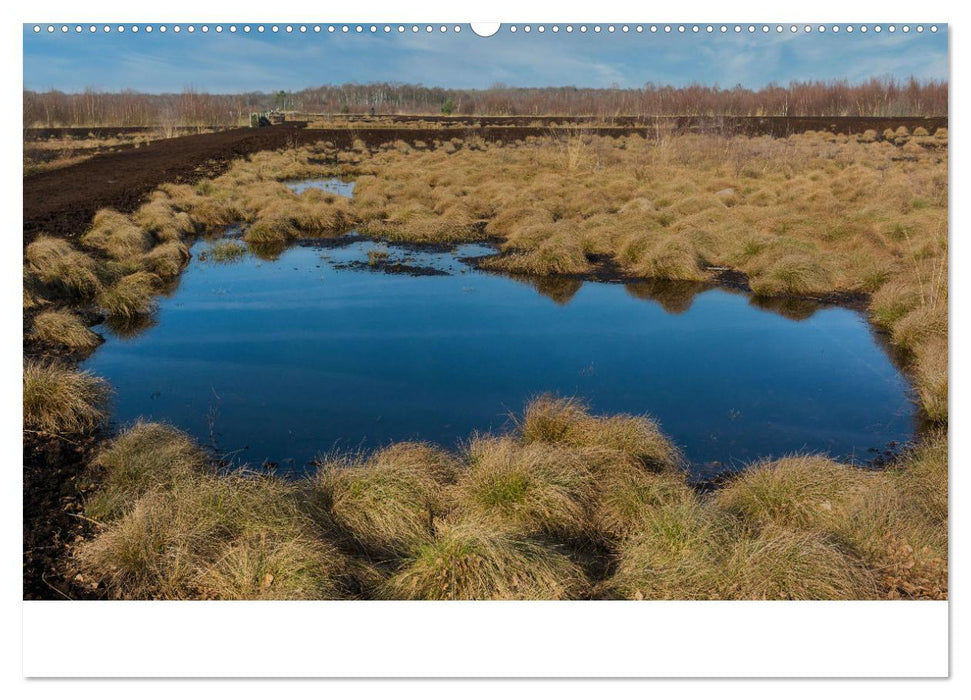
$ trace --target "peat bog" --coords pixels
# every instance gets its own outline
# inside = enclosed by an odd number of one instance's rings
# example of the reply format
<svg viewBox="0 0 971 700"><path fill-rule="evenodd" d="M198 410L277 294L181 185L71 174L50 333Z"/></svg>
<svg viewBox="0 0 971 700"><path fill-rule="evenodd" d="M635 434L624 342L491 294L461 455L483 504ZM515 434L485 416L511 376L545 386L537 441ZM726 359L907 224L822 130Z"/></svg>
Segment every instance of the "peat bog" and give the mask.
<svg viewBox="0 0 971 700"><path fill-rule="evenodd" d="M354 234L290 247L268 260L249 252L221 263L209 252L226 244L224 239L201 239L192 246L193 258L174 291L161 300L153 324L136 334L120 336L105 326L96 327L108 340L82 365L114 387L112 418L122 426L140 418L172 423L239 464L271 464L288 473L303 473L322 452L371 450L404 440L426 440L453 450L473 432L500 432L530 398L546 393L580 397L599 413L647 414L658 420L689 460L694 478L705 479L762 458L809 451L863 464L912 437L916 417L912 391L858 310L810 304L777 312L760 306L748 293L689 283L617 283L513 277L477 270L475 261L496 251L489 246L421 247L376 242ZM347 195L353 185L329 179L321 188Z"/></svg>

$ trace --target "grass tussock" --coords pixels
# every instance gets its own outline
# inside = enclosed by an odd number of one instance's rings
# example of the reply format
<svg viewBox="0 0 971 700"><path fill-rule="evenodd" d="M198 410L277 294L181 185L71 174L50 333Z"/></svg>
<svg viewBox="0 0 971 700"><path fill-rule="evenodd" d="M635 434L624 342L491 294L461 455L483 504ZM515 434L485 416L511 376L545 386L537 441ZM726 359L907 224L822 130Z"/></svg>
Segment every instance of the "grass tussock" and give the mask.
<svg viewBox="0 0 971 700"><path fill-rule="evenodd" d="M692 503L695 499L695 493L688 484L684 475L676 473L656 473L647 471L640 466L615 454L607 454L596 470L597 491L594 508L594 527L608 541L621 540L635 532L641 527L643 520L658 508L677 507Z"/></svg>
<svg viewBox="0 0 971 700"><path fill-rule="evenodd" d="M124 276L113 285L102 291L98 298L98 304L109 316L124 320L129 320L152 313L154 306L154 294L160 283L160 279L157 275L147 272L141 271Z"/></svg>
<svg viewBox="0 0 971 700"><path fill-rule="evenodd" d="M61 363L35 360L26 360L23 369L23 398L24 428L55 435L71 434L93 429L106 418L105 408L109 392L107 383L87 372L74 370Z"/></svg>
<svg viewBox="0 0 971 700"><path fill-rule="evenodd" d="M163 192L157 192L151 201L138 209L132 217L134 222L161 242L180 242L186 236L194 232L195 228L191 218L187 213L179 211L174 207L171 199Z"/></svg>
<svg viewBox="0 0 971 700"><path fill-rule="evenodd" d="M517 599L597 597L647 599L947 598L947 435L944 427L885 472L869 472L805 454L753 465L714 494L700 496L685 480L682 457L653 421L641 416L595 416L577 401L544 396L531 403L506 437L474 437L459 455L414 442L328 463L306 481L293 483L241 473L216 477L203 450L170 427L139 423L100 454L93 469L102 486L85 507L102 528L78 553L83 569L119 598L324 598L346 596L350 582L379 597L427 599ZM241 223L248 249L271 257L294 238L337 234L351 227L394 241L453 242L496 236L504 252L483 265L523 277L560 304L576 293L582 276L612 262L654 290L659 280L682 280L699 287L714 266L743 272L762 305L801 319L806 312L781 301L838 292L869 293L872 318L907 355L925 415L946 426L948 390L946 134L892 133L853 139L806 134L780 139L686 135L655 140L578 137L574 151L544 138L488 149L456 144L371 150L363 145L326 166L322 146L256 154L234 164L224 175L193 185L167 185L131 216L104 209L82 239L91 256L63 241L41 236L25 250L24 307L31 310L52 302L97 303L113 323L144 322L162 279L177 277L188 257L182 236ZM103 420L107 388L102 381L58 364L24 363L24 428L61 434L93 428ZM359 175L352 199L312 191L296 196L280 179L334 175L338 171ZM34 318L36 341L70 337L71 320ZM691 293L658 296L659 303L686 309Z"/></svg>
<svg viewBox="0 0 971 700"><path fill-rule="evenodd" d="M825 292L831 289L832 277L823 265L811 257L804 255L791 255L772 262L767 269L750 282L753 292L759 295L771 296L780 295L806 295Z"/></svg>
<svg viewBox="0 0 971 700"><path fill-rule="evenodd" d="M810 599L947 598L947 446L945 433L933 436L886 472L865 471L810 454L756 464L711 495L690 488L676 463L644 459L642 427L632 433L638 440L601 437L618 417L592 417L580 403L545 397L530 405L509 436L475 437L459 455L422 443L406 443L324 464L315 475L294 483L239 472L218 477L206 453L185 435L166 425L138 423L100 453L92 469L102 486L85 504L88 516L102 523L102 531L79 552L82 569L119 598L324 598L348 595L351 590L367 597L411 599Z"/></svg>
<svg viewBox="0 0 971 700"><path fill-rule="evenodd" d="M527 405L519 426L519 431L525 444L540 443L585 448L593 447L614 450L635 459L643 465L657 471L681 469L684 459L652 419L642 416L617 415L605 417L591 416L587 407L576 399L562 398L547 395L536 398Z"/></svg>
<svg viewBox="0 0 971 700"><path fill-rule="evenodd" d="M102 209L97 212L93 220L91 228L81 238L81 242L88 247L94 248L117 260L129 259L147 253L151 248L153 243L151 235L145 230L136 224L127 216L111 209Z"/></svg>
<svg viewBox="0 0 971 700"><path fill-rule="evenodd" d="M92 350L99 345L102 339L85 325L74 313L64 310L53 310L39 313L34 320L30 338L36 342L51 346L60 347L83 352Z"/></svg>
<svg viewBox="0 0 971 700"><path fill-rule="evenodd" d="M90 517L101 521L114 520L132 509L140 497L151 491L168 491L197 474L210 473L208 455L187 435L168 425L156 423L138 422L112 441L93 461L92 467L102 487L86 503L85 508Z"/></svg>
<svg viewBox="0 0 971 700"><path fill-rule="evenodd" d="M217 477L204 475L178 480L172 488L152 491L138 499L127 513L105 525L99 536L80 547L78 558L89 574L104 585L113 597L134 599L330 599L344 596L346 561L336 548L320 538L313 524L302 509L294 486L274 478L239 475Z"/></svg>
<svg viewBox="0 0 971 700"><path fill-rule="evenodd" d="M650 599L655 600L683 599L700 600L719 598L722 573L720 561L722 525L695 497L684 502L663 504L643 511L636 527L619 543L616 573L602 584L599 592L600 596L636 600Z"/></svg>
<svg viewBox="0 0 971 700"><path fill-rule="evenodd" d="M146 271L166 280L176 279L188 262L190 256L187 246L175 240L162 243L151 249L142 259L143 265Z"/></svg>
<svg viewBox="0 0 971 700"><path fill-rule="evenodd" d="M721 577L720 598L743 600L863 600L879 597L879 590L874 575L863 563L847 554L824 537L811 532L773 529L768 528L753 536L744 535L733 541Z"/></svg>
<svg viewBox="0 0 971 700"><path fill-rule="evenodd" d="M434 533L433 519L444 509L442 484L436 480L434 471L407 449L398 455L379 454L362 464L342 462L327 465L318 472L313 484L315 498L321 509L347 537L366 550L381 555L399 554L420 543L430 541Z"/></svg>
<svg viewBox="0 0 971 700"><path fill-rule="evenodd" d="M379 590L380 598L418 600L560 600L580 597L588 586L581 568L566 556L540 543L486 527L479 523L450 523L441 525L435 539L416 548Z"/></svg>
<svg viewBox="0 0 971 700"><path fill-rule="evenodd" d="M821 456L806 455L789 457L779 460L760 463L749 467L716 494L715 501L720 508L739 517L745 523L758 527L776 526L807 529L820 525L837 511L852 492L865 488L875 475L840 464Z"/></svg>
<svg viewBox="0 0 971 700"><path fill-rule="evenodd" d="M576 453L546 445L521 445L511 438L477 438L468 446L469 465L459 478L455 491L456 510L463 517L487 524L520 536L547 534L552 536L579 537L587 533L589 522L586 506L593 492L593 474Z"/></svg>
<svg viewBox="0 0 971 700"><path fill-rule="evenodd" d="M482 264L484 268L519 274L540 275L574 275L583 274L590 271L591 267L579 241L555 236L546 240L537 249L521 252L514 252L510 254L489 259Z"/></svg>
<svg viewBox="0 0 971 700"><path fill-rule="evenodd" d="M200 260L210 260L217 263L232 263L238 261L246 254L247 247L237 242L229 240L230 241L218 241L212 244L208 250L202 252L199 256Z"/></svg>
<svg viewBox="0 0 971 700"><path fill-rule="evenodd" d="M28 269L37 279L43 285L54 294L71 299L86 300L97 294L102 288L101 273L98 264L93 258L75 249L65 240L45 236L41 236L26 247L25 256Z"/></svg>

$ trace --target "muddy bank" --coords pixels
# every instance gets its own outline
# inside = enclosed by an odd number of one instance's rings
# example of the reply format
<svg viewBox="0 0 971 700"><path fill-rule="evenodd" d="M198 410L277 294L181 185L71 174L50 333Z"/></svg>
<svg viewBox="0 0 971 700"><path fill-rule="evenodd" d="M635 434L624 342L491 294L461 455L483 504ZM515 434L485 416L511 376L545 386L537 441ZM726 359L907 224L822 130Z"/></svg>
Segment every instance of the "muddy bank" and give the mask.
<svg viewBox="0 0 971 700"><path fill-rule="evenodd" d="M25 431L23 447L23 599L28 600L75 599L96 597L96 592L77 578L78 573L70 555L76 545L94 532L94 525L83 517L83 499L92 486L85 479L86 465L92 457L100 439L99 434L74 435L63 438L52 438Z"/></svg>
<svg viewBox="0 0 971 700"><path fill-rule="evenodd" d="M227 128L216 126L179 126L173 127L151 126L94 126L90 127L31 127L23 129L24 141L27 142L66 138L81 139L95 138L100 139L137 135L156 135L161 138L168 134L175 136L182 136L206 132L218 131Z"/></svg>

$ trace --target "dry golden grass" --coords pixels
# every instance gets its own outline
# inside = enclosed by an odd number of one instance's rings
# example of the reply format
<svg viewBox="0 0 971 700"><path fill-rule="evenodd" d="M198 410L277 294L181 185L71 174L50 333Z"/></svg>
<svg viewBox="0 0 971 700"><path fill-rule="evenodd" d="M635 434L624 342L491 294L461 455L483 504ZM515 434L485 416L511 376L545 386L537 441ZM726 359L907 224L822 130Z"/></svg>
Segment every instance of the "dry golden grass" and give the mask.
<svg viewBox="0 0 971 700"><path fill-rule="evenodd" d="M326 599L342 597L346 575L345 557L319 536L312 522L302 509L293 485L267 477L199 475L177 480L170 489L151 491L139 498L127 513L104 527L99 536L84 543L77 556L89 575L105 585L112 596L128 599Z"/></svg>
<svg viewBox="0 0 971 700"><path fill-rule="evenodd" d="M563 554L532 540L523 538L476 523L441 524L434 540L421 545L405 558L402 565L379 590L379 596L391 599L422 600L556 600L576 598L584 594L588 585L580 567Z"/></svg>
<svg viewBox="0 0 971 700"><path fill-rule="evenodd" d="M626 440L599 440L596 430L575 431L590 420L609 424L618 417L592 417L577 403L541 398L509 437L475 437L459 456L421 443L403 443L360 457L325 463L317 475L294 483L243 474L217 477L205 452L183 434L165 425L137 423L102 452L93 466L102 486L85 504L88 516L103 523L101 532L81 548L80 561L86 575L105 583L113 596L136 598L325 598L346 595L349 585L369 597L417 599L555 599L592 597L642 599L796 599L947 598L947 435L935 435L887 472L865 471L809 455L756 464L713 495L699 496L676 467L659 470Z"/></svg>
<svg viewBox="0 0 971 700"><path fill-rule="evenodd" d="M142 263L146 271L156 275L160 278L170 280L177 277L188 262L190 255L187 247L182 242L171 240L162 243L151 249L142 259Z"/></svg>
<svg viewBox="0 0 971 700"><path fill-rule="evenodd" d="M639 600L644 599L678 599L699 600L719 598L722 569L719 561L723 528L710 511L693 498L685 502L664 504L645 510L641 515L636 528L619 544L616 573L601 585L600 596Z"/></svg>
<svg viewBox="0 0 971 700"><path fill-rule="evenodd" d="M713 496L701 498L685 481L682 456L649 418L593 415L578 402L544 396L529 405L508 437L475 437L459 456L422 444L398 444L369 456L330 463L307 483L211 473L205 454L183 435L163 426L137 425L101 454L97 468L103 485L86 506L105 528L81 549L82 567L120 598L325 598L345 596L349 577L373 595L396 598L554 599L579 597L785 599L947 596L947 435L941 430L887 472L865 472L818 457L798 456L755 465ZM784 139L668 135L653 143L637 137L610 140L575 134L565 142L537 139L501 148L454 144L368 151L362 144L337 166L317 164L328 145L263 153L238 162L224 175L194 185L166 185L130 217L105 209L82 239L91 256L60 240L40 237L25 250L24 307L30 309L61 299L103 307L114 321L138 321L150 312L161 278L177 277L187 258L183 235L243 223L246 243L255 254L273 256L294 237L337 234L351 227L392 240L448 242L496 236L504 252L485 264L508 273L531 275L531 285L561 304L578 291L580 278L607 260L640 281L665 308L685 309L693 292L656 292L662 280L686 280L700 288L718 266L745 272L761 304L802 319L797 297L843 292L871 293L871 316L908 355L924 413L947 424L947 134L891 133L884 138L803 134ZM25 429L54 433L89 430L102 421L107 387L99 380L59 365L28 361L24 367ZM338 174L359 175L353 200L313 191L297 196L279 180ZM33 321L38 340L62 336L46 313ZM613 573L607 580L587 581L594 569Z"/></svg>
<svg viewBox="0 0 971 700"><path fill-rule="evenodd" d="M585 536L590 528L587 507L594 489L592 472L575 452L546 445L521 445L511 438L476 438L468 447L469 466L460 476L454 492L455 510L461 517L492 526L519 536L546 534L551 536L571 538Z"/></svg>
<svg viewBox="0 0 971 700"><path fill-rule="evenodd" d="M819 527L836 513L847 498L871 484L879 475L843 465L821 456L806 455L790 457L749 466L716 494L714 500L718 507L737 516L748 524L759 527L773 525L795 528L808 528Z"/></svg>
<svg viewBox="0 0 971 700"><path fill-rule="evenodd" d="M586 448L594 447L617 451L637 460L646 467L657 471L670 470L680 470L683 465L683 458L679 452L662 433L655 422L644 416L615 415L606 417L592 417L583 403L575 399L561 398L547 395L536 398L528 404L518 427L524 443L544 443Z"/></svg>
<svg viewBox="0 0 971 700"><path fill-rule="evenodd" d="M695 500L695 494L682 473L656 473L645 470L642 466L614 454L602 455L595 469L597 493L593 507L594 527L608 540L620 540L638 530L644 517L656 508L688 504Z"/></svg>
<svg viewBox="0 0 971 700"><path fill-rule="evenodd" d="M168 425L155 423L138 422L120 435L101 451L92 464L101 487L85 504L86 512L93 518L103 521L113 520L130 511L140 497L153 490L167 490L195 475L211 472L208 455L187 435Z"/></svg>
<svg viewBox="0 0 971 700"><path fill-rule="evenodd" d="M413 442L400 442L379 450L371 456L370 463L377 466L390 465L401 468L412 469L427 474L440 485L445 485L454 483L461 468L461 464L455 456L432 444Z"/></svg>
<svg viewBox="0 0 971 700"><path fill-rule="evenodd" d="M399 554L420 543L429 541L433 535L433 519L444 510L442 487L432 471L403 451L403 458L397 459L379 455L363 464L355 464L345 461L329 464L319 471L313 482L314 495L319 507L343 533L365 550L380 555Z"/></svg>
<svg viewBox="0 0 971 700"><path fill-rule="evenodd" d="M101 338L87 327L75 314L65 310L59 310L39 313L34 320L30 336L34 341L48 345L62 347L80 351L90 351L100 344Z"/></svg>
<svg viewBox="0 0 971 700"><path fill-rule="evenodd" d="M89 299L99 292L102 286L99 267L94 259L75 249L65 240L45 236L41 236L26 247L25 256L29 271L53 294L57 294L72 299Z"/></svg>
<svg viewBox="0 0 971 700"><path fill-rule="evenodd" d="M150 202L139 208L133 215L134 222L150 233L159 241L181 241L183 237L194 232L194 225L189 215L184 212L177 211L168 195L161 191L157 191L153 196Z"/></svg>
<svg viewBox="0 0 971 700"><path fill-rule="evenodd" d="M754 535L742 535L731 542L719 581L719 597L737 600L862 600L880 597L875 576L863 563L847 554L824 537L815 533L767 528Z"/></svg>
<svg viewBox="0 0 971 700"><path fill-rule="evenodd" d="M76 433L94 428L102 422L106 416L105 407L110 389L105 381L88 373L74 370L61 363L32 360L26 360L23 369L23 420L25 429L56 435Z"/></svg>
<svg viewBox="0 0 971 700"><path fill-rule="evenodd" d="M98 250L117 260L129 259L147 253L152 247L152 237L147 231L137 225L127 216L111 209L102 209L96 213L90 230L81 237L81 241L84 245Z"/></svg>
<svg viewBox="0 0 971 700"><path fill-rule="evenodd" d="M98 297L98 305L111 317L127 320L150 314L154 308L154 295L159 285L160 280L157 275L142 271L126 275L113 285L103 290Z"/></svg>

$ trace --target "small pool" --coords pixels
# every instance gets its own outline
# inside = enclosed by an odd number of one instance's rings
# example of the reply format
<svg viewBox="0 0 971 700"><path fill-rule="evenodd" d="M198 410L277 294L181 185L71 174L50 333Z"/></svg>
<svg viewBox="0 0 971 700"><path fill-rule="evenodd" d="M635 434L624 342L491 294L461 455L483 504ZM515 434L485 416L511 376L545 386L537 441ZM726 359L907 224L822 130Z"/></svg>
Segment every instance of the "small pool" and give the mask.
<svg viewBox="0 0 971 700"><path fill-rule="evenodd" d="M384 245L351 235L316 245L295 245L270 261L248 254L232 265L199 260L210 242L196 242L191 263L172 294L161 299L154 324L128 338L101 327L108 340L86 363L86 368L106 378L115 389L114 416L122 425L141 417L172 422L241 463L272 462L299 472L321 452L375 448L396 440L421 439L452 447L475 431L502 431L530 397L546 392L583 398L596 413L649 413L685 452L698 478L738 467L757 458L809 450L864 462L893 443L910 440L916 423L911 390L860 313L842 308L790 304L770 309L739 292L693 285L618 284L562 279L517 279L475 271L466 259L491 252L486 246L461 246L451 252Z"/></svg>
<svg viewBox="0 0 971 700"><path fill-rule="evenodd" d="M334 177L333 178L317 179L310 179L287 181L284 183L298 195L309 189L318 189L333 194L349 198L353 196L355 182L352 180L346 180Z"/></svg>

